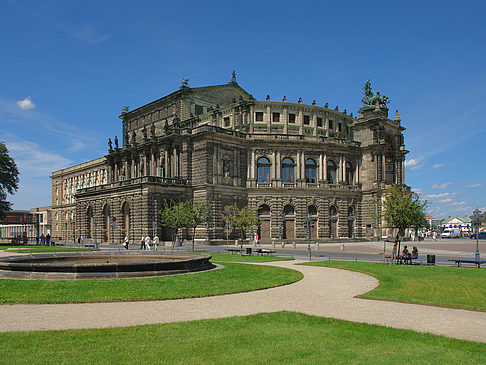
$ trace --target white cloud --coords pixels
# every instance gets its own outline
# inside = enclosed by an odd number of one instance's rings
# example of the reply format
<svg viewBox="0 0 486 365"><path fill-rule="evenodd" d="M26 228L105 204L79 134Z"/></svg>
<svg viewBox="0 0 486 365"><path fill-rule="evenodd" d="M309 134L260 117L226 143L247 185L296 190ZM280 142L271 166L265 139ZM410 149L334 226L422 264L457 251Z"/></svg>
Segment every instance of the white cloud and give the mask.
<svg viewBox="0 0 486 365"><path fill-rule="evenodd" d="M35 108L35 104L32 102L30 97L29 96L25 98L25 99L17 101L16 103L19 108L23 110L30 110Z"/></svg>
<svg viewBox="0 0 486 365"><path fill-rule="evenodd" d="M438 199L454 197L458 194L456 193L450 193L446 192L444 193L436 194L432 194L426 195L426 198L431 199Z"/></svg>
<svg viewBox="0 0 486 365"><path fill-rule="evenodd" d="M100 43L110 38L110 35L98 33L93 27L92 25L88 24L84 24L83 26L77 27L72 26L70 27L62 25L61 28L70 35L74 38L87 45L90 45Z"/></svg>
<svg viewBox="0 0 486 365"><path fill-rule="evenodd" d="M462 206L466 205L466 201L459 201L461 202L455 202L451 204L454 206Z"/></svg>
<svg viewBox="0 0 486 365"><path fill-rule="evenodd" d="M436 202L440 203L448 203L453 202L453 199L449 198L445 198L447 199L441 199Z"/></svg>
<svg viewBox="0 0 486 365"><path fill-rule="evenodd" d="M433 169L436 169L442 167L446 165L445 163L437 163L433 165Z"/></svg>
<svg viewBox="0 0 486 365"><path fill-rule="evenodd" d="M440 184L436 184L432 185L431 189L444 189L448 187L448 186L452 184L452 182L445 182L447 183Z"/></svg>
<svg viewBox="0 0 486 365"><path fill-rule="evenodd" d="M483 184L477 183L479 184L468 184L467 187L470 188L479 188L484 186L484 184Z"/></svg>
<svg viewBox="0 0 486 365"><path fill-rule="evenodd" d="M419 164L423 159L423 157L419 157L415 159L406 160L405 163L405 167L408 167L412 169L418 169ZM422 164L420 168L424 166Z"/></svg>

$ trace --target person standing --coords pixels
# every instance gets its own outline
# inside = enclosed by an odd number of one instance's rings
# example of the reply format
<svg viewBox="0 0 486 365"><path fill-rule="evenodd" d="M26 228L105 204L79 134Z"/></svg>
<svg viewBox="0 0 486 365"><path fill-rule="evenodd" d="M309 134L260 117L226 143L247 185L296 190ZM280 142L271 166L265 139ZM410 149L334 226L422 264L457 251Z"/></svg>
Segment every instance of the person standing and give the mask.
<svg viewBox="0 0 486 365"><path fill-rule="evenodd" d="M129 238L130 237L126 236L124 242L124 246L126 249L127 251L129 247Z"/></svg>
<svg viewBox="0 0 486 365"><path fill-rule="evenodd" d="M153 240L154 249L157 251L158 249L159 239L156 233Z"/></svg>
<svg viewBox="0 0 486 365"><path fill-rule="evenodd" d="M81 245L81 236L78 236L77 245L78 243L78 249Z"/></svg>
<svg viewBox="0 0 486 365"><path fill-rule="evenodd" d="M39 245L39 236L37 234L35 235L36 245Z"/></svg>
<svg viewBox="0 0 486 365"><path fill-rule="evenodd" d="M51 238L50 233L47 233L46 240L46 245L50 246L50 242Z"/></svg>
<svg viewBox="0 0 486 365"><path fill-rule="evenodd" d="M145 250L145 238L142 234L141 243L140 250Z"/></svg>
<svg viewBox="0 0 486 365"><path fill-rule="evenodd" d="M146 236L145 241L145 246L146 250L150 250L150 243L151 239L150 236Z"/></svg>

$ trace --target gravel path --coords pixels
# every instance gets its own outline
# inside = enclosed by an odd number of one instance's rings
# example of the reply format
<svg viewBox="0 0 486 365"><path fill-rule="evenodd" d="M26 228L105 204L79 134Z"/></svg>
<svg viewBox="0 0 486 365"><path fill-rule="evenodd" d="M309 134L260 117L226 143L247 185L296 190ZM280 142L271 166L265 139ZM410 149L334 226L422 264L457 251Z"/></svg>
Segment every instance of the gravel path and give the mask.
<svg viewBox="0 0 486 365"><path fill-rule="evenodd" d="M349 271L330 268L295 265L298 261L283 261L265 264L295 269L304 273L304 279L291 285L251 292L212 297L165 301L101 303L67 304L26 304L0 305L0 332L15 331L72 329L117 327L238 316L283 310L301 312L306 314L413 330L473 341L486 342L486 313L472 311L353 298L378 286L378 280L366 275Z"/></svg>

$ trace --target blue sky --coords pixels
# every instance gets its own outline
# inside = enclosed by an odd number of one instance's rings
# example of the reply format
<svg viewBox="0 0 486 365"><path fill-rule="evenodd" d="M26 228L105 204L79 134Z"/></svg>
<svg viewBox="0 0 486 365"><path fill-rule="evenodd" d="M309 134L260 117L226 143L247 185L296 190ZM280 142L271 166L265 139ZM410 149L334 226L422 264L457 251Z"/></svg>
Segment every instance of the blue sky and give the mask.
<svg viewBox="0 0 486 365"><path fill-rule="evenodd" d="M190 87L227 83L234 68L241 86L261 101L268 94L276 101L286 95L289 101L301 98L309 105L315 99L319 105L329 104L356 114L360 104L363 83L370 78L373 89L390 96L390 118L399 108L407 150L406 183L429 201L429 212L436 217L469 214L476 207L486 211L486 177L484 144L486 140L486 26L484 21L486 3L482 1L373 1L288 1L217 2L213 1L35 1L9 0L0 3L0 140L4 141L20 167L20 190L10 198L16 210L51 204L50 173L55 170L102 156L107 153L107 138L121 135L121 121L117 118L123 105L135 108L179 89L181 78L189 78Z"/></svg>

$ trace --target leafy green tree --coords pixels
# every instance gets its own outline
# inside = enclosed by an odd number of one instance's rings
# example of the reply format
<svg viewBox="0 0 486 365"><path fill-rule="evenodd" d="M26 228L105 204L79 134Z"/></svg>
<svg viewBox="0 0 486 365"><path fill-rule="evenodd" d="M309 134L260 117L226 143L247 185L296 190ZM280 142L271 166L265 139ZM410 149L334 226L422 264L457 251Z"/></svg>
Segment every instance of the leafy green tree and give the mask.
<svg viewBox="0 0 486 365"><path fill-rule="evenodd" d="M242 254L243 248L243 241L246 237L246 232L250 229L258 227L262 222L258 217L256 208L249 206L245 206L239 209L235 202L233 205L225 207L222 216L224 221L228 223L231 226L236 228L240 230L241 235L240 246L241 249L240 254Z"/></svg>
<svg viewBox="0 0 486 365"><path fill-rule="evenodd" d="M9 156L8 149L4 143L0 142L0 218L3 218L8 211L11 210L11 203L6 201L7 197L7 193L14 194L18 189L18 184L19 180L18 178L19 172L16 164L13 158Z"/></svg>
<svg viewBox="0 0 486 365"><path fill-rule="evenodd" d="M192 229L192 251L194 251L194 247L195 231L198 226L206 222L208 217L209 205L207 201L201 200L191 200L193 199L177 203L173 201L164 203L164 207L160 212L161 224L170 228L176 229L178 231L183 228ZM175 243L175 240L173 240L173 247Z"/></svg>
<svg viewBox="0 0 486 365"><path fill-rule="evenodd" d="M394 185L386 190L386 198L383 204L382 213L378 216L385 220L389 227L397 228L397 232L392 253L392 264L397 253L398 244L406 229L415 226L422 226L426 225L425 212L427 205L427 201L422 201L419 194L409 191L398 185Z"/></svg>

